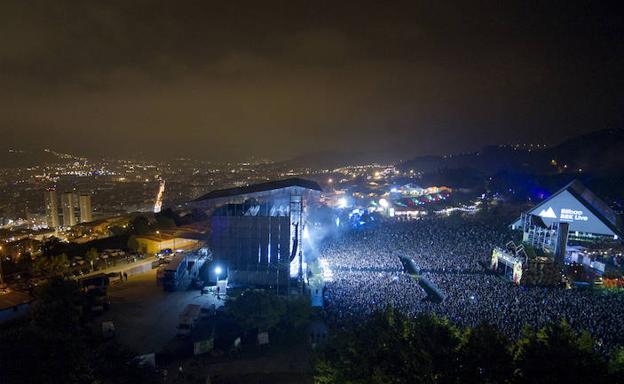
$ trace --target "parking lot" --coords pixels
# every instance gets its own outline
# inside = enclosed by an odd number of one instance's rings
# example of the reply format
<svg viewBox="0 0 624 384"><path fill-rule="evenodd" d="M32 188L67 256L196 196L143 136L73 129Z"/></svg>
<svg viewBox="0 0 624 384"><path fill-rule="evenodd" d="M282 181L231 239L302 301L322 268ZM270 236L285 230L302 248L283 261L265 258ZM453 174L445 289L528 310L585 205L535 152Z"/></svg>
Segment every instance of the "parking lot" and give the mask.
<svg viewBox="0 0 624 384"><path fill-rule="evenodd" d="M220 306L224 303L211 294L201 295L198 290L171 292L164 292L162 288L156 284L156 270L151 270L145 273L130 276L128 280L114 285L109 288L109 294L111 302L110 310L101 315L101 320L111 320L115 323L116 337L119 342L128 346L138 354L144 354L161 351L170 341L176 337L176 328L178 324L179 316L187 304L213 304Z"/></svg>

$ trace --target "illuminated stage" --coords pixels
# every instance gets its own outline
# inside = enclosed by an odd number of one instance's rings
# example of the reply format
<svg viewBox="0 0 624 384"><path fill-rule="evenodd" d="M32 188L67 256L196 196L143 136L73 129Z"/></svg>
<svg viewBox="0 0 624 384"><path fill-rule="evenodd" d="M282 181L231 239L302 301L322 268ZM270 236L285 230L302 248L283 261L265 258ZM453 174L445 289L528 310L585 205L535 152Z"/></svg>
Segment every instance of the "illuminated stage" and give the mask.
<svg viewBox="0 0 624 384"><path fill-rule="evenodd" d="M304 251L302 245L306 224L307 208L319 201L321 189L317 183L303 179L294 178L237 188L213 191L193 201L194 207L207 211L211 216L211 233L210 246L217 264L225 269L229 284L245 286L272 286L278 288L287 286L292 277L302 283L306 275L306 267Z"/></svg>

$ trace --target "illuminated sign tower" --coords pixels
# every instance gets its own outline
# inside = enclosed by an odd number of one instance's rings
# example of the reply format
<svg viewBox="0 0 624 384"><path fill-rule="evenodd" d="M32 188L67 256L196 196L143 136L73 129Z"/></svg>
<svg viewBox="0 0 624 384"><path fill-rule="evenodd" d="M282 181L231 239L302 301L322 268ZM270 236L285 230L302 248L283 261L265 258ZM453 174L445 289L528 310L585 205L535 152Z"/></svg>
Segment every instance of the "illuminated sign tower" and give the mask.
<svg viewBox="0 0 624 384"><path fill-rule="evenodd" d="M615 212L605 203L579 181L575 180L530 210L524 213L523 216L511 225L512 229L524 229L523 218L528 215L538 217L543 221L545 228L565 223L568 228L570 240L591 241L599 239L606 239L617 240L621 238L621 232L617 226Z"/></svg>

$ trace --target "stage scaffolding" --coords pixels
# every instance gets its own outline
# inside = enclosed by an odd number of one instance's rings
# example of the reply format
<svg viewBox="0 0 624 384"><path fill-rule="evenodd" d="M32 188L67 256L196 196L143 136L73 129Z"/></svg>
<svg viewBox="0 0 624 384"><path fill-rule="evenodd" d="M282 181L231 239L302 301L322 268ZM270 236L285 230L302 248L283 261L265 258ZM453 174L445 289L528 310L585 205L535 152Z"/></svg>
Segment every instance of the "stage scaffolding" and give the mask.
<svg viewBox="0 0 624 384"><path fill-rule="evenodd" d="M226 269L229 283L244 286L271 286L281 293L287 293L286 288L296 281L297 289L303 292L306 280L307 264L305 259L304 238L306 219L306 207L308 200L318 198L321 192L298 186L292 186L283 188L226 197L219 196L219 205L212 200L209 207L212 213L211 226L211 247L216 260Z"/></svg>

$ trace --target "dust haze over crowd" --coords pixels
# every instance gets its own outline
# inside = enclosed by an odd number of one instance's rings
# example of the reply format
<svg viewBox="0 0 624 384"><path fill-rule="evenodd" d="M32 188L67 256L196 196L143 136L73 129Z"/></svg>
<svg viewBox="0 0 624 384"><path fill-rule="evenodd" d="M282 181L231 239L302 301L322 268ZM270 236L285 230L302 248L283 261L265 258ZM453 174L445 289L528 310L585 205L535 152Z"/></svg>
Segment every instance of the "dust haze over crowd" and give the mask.
<svg viewBox="0 0 624 384"><path fill-rule="evenodd" d="M491 143L524 142L555 143L565 137L602 128L622 126L624 69L624 20L616 2L500 2L258 1L56 1L3 1L0 6L0 128L4 147L52 148L87 155L127 155L139 152L148 155L182 156L221 160L256 156L283 159L305 153L329 150L391 152L399 157L473 150Z"/></svg>

